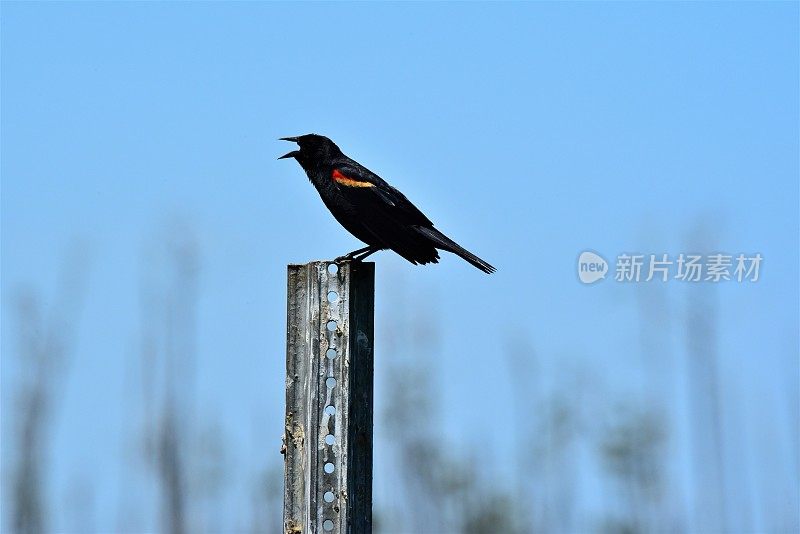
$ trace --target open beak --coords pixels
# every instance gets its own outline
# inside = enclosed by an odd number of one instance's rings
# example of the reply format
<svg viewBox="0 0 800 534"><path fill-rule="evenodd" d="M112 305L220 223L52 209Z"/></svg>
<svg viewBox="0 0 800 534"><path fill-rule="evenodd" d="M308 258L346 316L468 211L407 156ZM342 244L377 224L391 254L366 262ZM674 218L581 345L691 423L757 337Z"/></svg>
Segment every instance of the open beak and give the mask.
<svg viewBox="0 0 800 534"><path fill-rule="evenodd" d="M299 155L299 151L292 151L278 158L279 159L293 158ZM282 140L292 142L298 142L298 137L284 137L286 138L281 138L278 140Z"/></svg>

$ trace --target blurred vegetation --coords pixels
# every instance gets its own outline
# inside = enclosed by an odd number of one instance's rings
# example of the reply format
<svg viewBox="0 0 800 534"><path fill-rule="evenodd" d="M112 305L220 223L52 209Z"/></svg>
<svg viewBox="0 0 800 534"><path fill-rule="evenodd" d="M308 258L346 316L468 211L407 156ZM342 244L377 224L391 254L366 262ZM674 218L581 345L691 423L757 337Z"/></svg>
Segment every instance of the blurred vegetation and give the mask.
<svg viewBox="0 0 800 534"><path fill-rule="evenodd" d="M69 369L69 357L73 350L75 323L79 313L87 264L86 251L81 244L75 244L67 254L52 303L47 309L33 289L21 289L14 299L13 310L18 335L17 346L20 373L16 381L14 396L14 444L4 443L2 449L11 453L10 481L4 476L3 484L10 486L10 491L3 492L11 500L2 507L11 511L11 527L14 532L27 533L46 532L48 528L47 476L50 452L47 447L57 410L56 405Z"/></svg>
<svg viewBox="0 0 800 534"><path fill-rule="evenodd" d="M681 487L669 478L671 455L675 447L670 411L662 396L651 391L665 381L660 363L675 356L659 336L665 308L658 293L648 294L639 303L642 321L640 350L646 378L645 393L620 398L602 385L591 369L566 364L558 376L543 376L547 372L526 333L505 339L505 363L516 425L497 430L514 445L512 477L497 474L498 462L480 436L466 445L443 433L439 333L435 312L401 304L412 297L402 293L407 285L397 280L390 298L399 302L391 317L381 317L383 348L393 355L377 395L384 410L376 415L376 447L384 447L388 463L375 466L376 483L391 490L391 499L376 499L375 531L385 533L605 533L738 531L724 522L726 489L717 364L714 294L700 293L677 322L684 328L691 362L687 369L693 430L692 449L701 491L698 510L687 510ZM251 467L244 492L251 497L240 505L237 524L224 524L221 511L226 494L241 495L230 476L231 459L223 426L194 409L196 362L198 275L203 260L189 228L177 226L147 252L142 280L140 348L133 358L137 385L125 394L135 399L128 439L132 448L121 451L121 461L140 466L138 478L119 482L125 489L116 525L93 525L87 511L91 504L91 472L79 477L68 505L74 507L75 531L113 532L280 532L282 521L282 462L273 443L264 445L265 465ZM68 375L85 264L69 260L54 303L47 315L34 291L20 292L13 306L21 375L14 383L14 443L4 443L6 465L4 515L8 531L22 533L49 532L54 506L47 501L49 440L62 383ZM601 507L588 508L580 493L585 479L594 480L603 496ZM791 518L782 523L790 531L794 524ZM400 340L397 331L413 333Z"/></svg>

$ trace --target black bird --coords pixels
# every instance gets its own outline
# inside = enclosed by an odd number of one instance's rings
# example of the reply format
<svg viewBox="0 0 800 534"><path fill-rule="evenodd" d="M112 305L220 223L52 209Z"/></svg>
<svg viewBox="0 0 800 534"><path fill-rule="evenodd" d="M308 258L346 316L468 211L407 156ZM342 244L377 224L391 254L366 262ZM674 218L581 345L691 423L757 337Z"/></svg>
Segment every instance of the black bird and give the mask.
<svg viewBox="0 0 800 534"><path fill-rule="evenodd" d="M414 264L438 263L439 257L437 249L452 252L486 273L493 273L496 269L491 265L468 251L436 229L431 221L399 191L362 165L343 154L337 145L326 137L314 133L300 136L280 139L299 144L299 149L288 153L277 159L292 158L297 160L320 195L323 201L338 222L354 236L369 245L336 259L359 261L380 250L390 249Z"/></svg>

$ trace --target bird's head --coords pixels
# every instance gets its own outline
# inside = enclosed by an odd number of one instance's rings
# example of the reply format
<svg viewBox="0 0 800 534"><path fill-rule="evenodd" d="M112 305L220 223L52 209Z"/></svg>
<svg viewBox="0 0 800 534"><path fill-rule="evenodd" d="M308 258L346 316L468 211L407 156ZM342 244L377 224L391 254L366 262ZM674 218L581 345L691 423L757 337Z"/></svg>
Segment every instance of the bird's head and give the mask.
<svg viewBox="0 0 800 534"><path fill-rule="evenodd" d="M283 140L297 143L299 146L299 150L291 151L277 159L294 158L306 170L311 169L318 165L326 162L337 156L341 156L342 153L337 145L327 137L316 134L307 134L302 136L281 138Z"/></svg>

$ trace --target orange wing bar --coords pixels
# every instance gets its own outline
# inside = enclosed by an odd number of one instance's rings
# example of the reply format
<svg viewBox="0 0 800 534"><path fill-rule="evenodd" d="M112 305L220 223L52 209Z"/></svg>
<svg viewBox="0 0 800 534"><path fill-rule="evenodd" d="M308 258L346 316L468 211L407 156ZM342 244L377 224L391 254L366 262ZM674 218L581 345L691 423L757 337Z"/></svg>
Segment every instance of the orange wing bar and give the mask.
<svg viewBox="0 0 800 534"><path fill-rule="evenodd" d="M333 169L331 177L332 179L339 184L350 187L359 187L363 188L374 187L374 184L364 181L355 180L347 177L343 174L337 169Z"/></svg>

